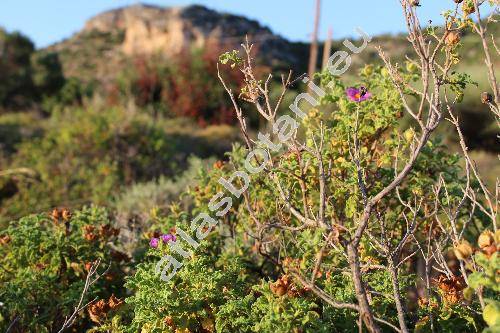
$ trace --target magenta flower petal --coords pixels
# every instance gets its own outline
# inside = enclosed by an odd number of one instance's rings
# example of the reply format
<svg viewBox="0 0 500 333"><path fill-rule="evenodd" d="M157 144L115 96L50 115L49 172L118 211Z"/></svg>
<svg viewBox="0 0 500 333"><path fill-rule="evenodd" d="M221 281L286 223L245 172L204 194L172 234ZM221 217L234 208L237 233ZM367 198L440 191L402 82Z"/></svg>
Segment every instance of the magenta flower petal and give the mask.
<svg viewBox="0 0 500 333"><path fill-rule="evenodd" d="M176 237L174 235L170 234L165 234L160 237L163 242L166 243L170 242L171 241L176 241Z"/></svg>
<svg viewBox="0 0 500 333"><path fill-rule="evenodd" d="M347 96L351 101L358 102L364 101L372 97L372 94L365 89L367 88L362 87L359 89L353 87L349 87L346 91Z"/></svg>
<svg viewBox="0 0 500 333"><path fill-rule="evenodd" d="M155 248L157 248L159 244L159 239L157 238L151 238L151 239L149 243L150 247Z"/></svg>
<svg viewBox="0 0 500 333"><path fill-rule="evenodd" d="M372 96L373 95L369 92L366 92L362 97L361 95L360 101L364 101L371 98Z"/></svg>
<svg viewBox="0 0 500 333"><path fill-rule="evenodd" d="M346 93L349 99L354 100L352 101L356 101L359 99L355 96L359 95L360 97L360 91L357 89L353 87L349 87L346 91Z"/></svg>

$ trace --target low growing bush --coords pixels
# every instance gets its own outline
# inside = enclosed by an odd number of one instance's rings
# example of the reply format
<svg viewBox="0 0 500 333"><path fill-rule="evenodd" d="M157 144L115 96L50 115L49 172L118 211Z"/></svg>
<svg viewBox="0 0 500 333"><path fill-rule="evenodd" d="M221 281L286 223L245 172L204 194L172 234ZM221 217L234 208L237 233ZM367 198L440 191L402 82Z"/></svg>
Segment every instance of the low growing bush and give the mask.
<svg viewBox="0 0 500 333"><path fill-rule="evenodd" d="M83 300L83 304L91 301L95 298L107 299L114 295L121 298L124 294L123 281L127 257L114 249L119 230L113 228L105 210L97 207L90 207L72 213L67 210L56 210L50 214L46 213L24 217L18 221L13 221L8 228L0 233L0 330L5 331L11 325L11 332L56 332L61 329L65 319L71 315L81 296L89 269L96 260L100 260L101 264L98 269L98 273L105 274L90 287ZM91 325L91 320L85 311L76 316L75 328L82 330Z"/></svg>

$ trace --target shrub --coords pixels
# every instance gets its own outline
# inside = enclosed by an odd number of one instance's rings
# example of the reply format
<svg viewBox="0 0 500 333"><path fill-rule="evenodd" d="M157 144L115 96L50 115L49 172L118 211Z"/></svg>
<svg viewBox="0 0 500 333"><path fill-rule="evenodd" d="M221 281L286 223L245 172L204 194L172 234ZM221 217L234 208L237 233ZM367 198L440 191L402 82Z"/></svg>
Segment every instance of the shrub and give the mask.
<svg viewBox="0 0 500 333"><path fill-rule="evenodd" d="M28 106L31 102L35 94L31 73L30 58L34 50L34 46L30 39L17 32L9 33L0 27L0 70L3 78L0 84L0 107L19 108Z"/></svg>
<svg viewBox="0 0 500 333"><path fill-rule="evenodd" d="M10 168L26 167L35 171L40 179L16 179L16 185L18 189L15 195L2 201L1 213L10 217L46 209L59 204L75 207L91 202L98 204L104 204L108 202L112 193L123 184L128 185L135 181L147 180L164 175L173 175L189 154L176 151L182 139L168 136L165 131L146 117L129 116L121 109L111 109L104 112L91 110L71 109L60 114L55 114L45 125L45 134L39 138L21 143L10 164Z"/></svg>
<svg viewBox="0 0 500 333"><path fill-rule="evenodd" d="M53 95L58 93L65 83L65 79L62 71L62 67L57 53L38 53L33 56L31 60L31 64L33 72L33 82L40 97Z"/></svg>
<svg viewBox="0 0 500 333"><path fill-rule="evenodd" d="M46 213L24 217L18 221L13 221L9 227L0 233L0 298L2 302L0 306L0 327L4 332L13 322L13 332L54 332L61 328L66 316L71 314L78 302L84 286L87 273L91 263L99 259L104 263L97 272L102 273L109 264L108 272L94 284L84 298L84 304L97 297L102 299L108 298L113 294L118 297L123 295L124 257L113 248L116 244L116 234L105 210L97 207L89 207L69 215L69 211L60 211L52 216ZM75 325L81 330L90 325L89 315L82 313L78 318Z"/></svg>
<svg viewBox="0 0 500 333"><path fill-rule="evenodd" d="M473 249L469 242L483 229L496 226L496 212L490 196L464 147L465 170L460 167L460 155L449 153L439 139L431 135L447 113L460 135L459 121L452 108L470 82L469 76L449 71L457 59L458 37L447 38L451 31L431 28L425 33L420 30L411 3L402 1L413 36L422 43L427 38L443 39L433 51L415 46L421 68L409 59L406 66L394 65L381 53L386 65L381 67L368 66L361 71L356 87L350 87L327 71L318 75L322 88L310 85L309 110L298 104L294 114L276 115L281 99L270 99L267 86L253 71L249 45L244 45L245 57L235 52L221 56L222 62L245 73L244 87L236 92L228 89L242 125L241 100L253 104L272 129L268 139L283 144L284 153L262 140L251 140L253 134L242 124L246 147L235 146L226 163L201 176L199 185L188 192L196 206L185 212L173 205L168 218L158 218L155 236L168 232L178 234L175 244L194 251L189 255L155 239L148 254L157 260L164 254L182 260L182 266L165 266L172 279L162 282L153 262L142 263L128 285L135 294L126 300L134 307L129 320L121 324L130 330L190 332L205 331L275 332L331 331L356 332L366 327L370 332L403 331L481 331L488 323L494 331L498 321L496 258L498 247L491 235L481 236L480 247L488 240L489 261L480 253L472 260ZM195 218L201 211L217 219L218 229L211 225L200 226ZM398 125L404 111L415 121L407 130L401 131ZM180 229L202 245L189 247ZM452 26L463 23L449 12L444 14ZM238 261L246 264L233 276L232 269ZM409 106L407 99L417 99L420 109ZM263 171L250 173L252 163L260 165ZM420 89L421 77L432 77ZM235 171L247 170L248 180ZM229 294L219 299L215 290ZM220 205L221 194L230 204ZM246 155L260 148L260 155ZM440 54L439 58L430 57L428 52ZM283 91L287 89L290 81L285 81Z"/></svg>
<svg viewBox="0 0 500 333"><path fill-rule="evenodd" d="M328 70L316 75L320 86L309 83L310 94L300 94L290 108L293 113L277 114L293 78L283 79L283 92L269 93L269 82L254 72L250 44L243 45L244 57L236 51L221 55L220 62L244 74L242 86L229 88L222 74L221 79L236 111L246 147L235 144L226 162L216 162L212 170L199 172L198 183L184 194L193 205L172 204L160 214L150 214L152 225L136 248L145 255L125 285L130 291L126 306L114 312L100 312L92 332L344 332L404 332L495 332L499 327L497 199L483 182L468 152L454 107L462 98L466 86L472 83L469 75L452 71L459 60L460 29L471 26L486 41L481 19L475 22L467 16L478 11L476 0L464 1L460 18L455 11L444 12L445 28L429 27L423 32L414 9L419 2L403 0L402 5L417 59L408 58L404 66L393 64L381 50L384 67L367 65L351 87ZM434 133L446 116L458 133L463 158L450 152ZM243 102L250 104L266 122L269 133L255 137L245 124ZM498 119L498 88L491 63L486 61L490 73L489 82L496 96L483 92L483 102ZM142 79L141 89L157 99L158 76ZM156 200L155 185L143 187L149 199ZM407 129L401 130L400 123L405 112L412 121ZM99 302L90 309L91 316L104 304ZM306 109L299 101L306 99L312 107ZM3 237L3 242L8 244L12 239Z"/></svg>
<svg viewBox="0 0 500 333"><path fill-rule="evenodd" d="M149 229L159 216L163 216L169 212L172 204L177 204L189 186L196 184L198 174L209 165L213 164L214 159L203 160L193 156L188 159L188 169L177 176L169 178L162 176L158 179L147 182L134 184L124 189L118 197L113 205L116 215L117 225L123 228L123 236L122 241L127 249L131 252L136 251L138 247L137 242L141 240L141 235ZM182 207L186 209L191 206L192 202L187 196L182 203Z"/></svg>
<svg viewBox="0 0 500 333"><path fill-rule="evenodd" d="M118 102L123 104L131 100L137 105L146 109L151 109L154 116L162 115L172 117L186 117L194 119L203 126L211 124L233 124L235 119L230 107L230 103L218 81L216 69L214 65L217 57L213 49L187 51L171 60L167 65L163 60L155 58L151 59L136 58L127 69L120 73L115 83L115 87L110 90L108 99L114 103ZM235 79L231 82L236 82L239 75L231 74Z"/></svg>

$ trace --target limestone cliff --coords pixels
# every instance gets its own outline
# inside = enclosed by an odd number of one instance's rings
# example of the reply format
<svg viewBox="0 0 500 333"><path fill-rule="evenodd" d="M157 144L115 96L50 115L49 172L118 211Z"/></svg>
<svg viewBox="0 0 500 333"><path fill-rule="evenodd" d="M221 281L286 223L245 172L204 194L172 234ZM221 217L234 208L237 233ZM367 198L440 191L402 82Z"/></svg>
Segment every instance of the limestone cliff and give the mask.
<svg viewBox="0 0 500 333"><path fill-rule="evenodd" d="M140 4L108 11L98 15L88 21L82 30L70 38L49 48L59 52L67 75L72 76L85 76L92 71L93 77L105 79L113 75L123 61L131 56L143 55L160 55L167 59L193 48L216 48L221 51L237 48L247 35L259 50L260 57L269 65L281 65L295 67L299 62L289 42L272 32L255 21L239 16L217 12L201 6L173 7L163 7Z"/></svg>

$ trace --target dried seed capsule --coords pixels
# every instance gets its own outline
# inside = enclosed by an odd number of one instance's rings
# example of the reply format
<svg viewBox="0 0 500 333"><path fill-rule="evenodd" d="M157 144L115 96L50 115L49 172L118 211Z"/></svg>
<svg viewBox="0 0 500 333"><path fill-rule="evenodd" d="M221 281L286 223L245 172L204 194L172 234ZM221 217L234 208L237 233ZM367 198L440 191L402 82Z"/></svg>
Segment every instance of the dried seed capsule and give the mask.
<svg viewBox="0 0 500 333"><path fill-rule="evenodd" d="M460 260L464 260L470 257L473 252L472 245L471 247L470 243L465 240L455 246L454 251L455 256Z"/></svg>
<svg viewBox="0 0 500 333"><path fill-rule="evenodd" d="M456 45L459 41L460 43L460 33L457 31L453 31L449 32L445 39L446 44L450 46Z"/></svg>
<svg viewBox="0 0 500 333"><path fill-rule="evenodd" d="M495 243L495 239L494 236L495 236L491 231L487 230L482 233L481 234L478 239L478 244L479 248L483 249L488 247Z"/></svg>
<svg viewBox="0 0 500 333"><path fill-rule="evenodd" d="M487 104L492 102L493 100L493 98L491 94L487 92L483 92L482 94L481 92L481 101L483 104Z"/></svg>

